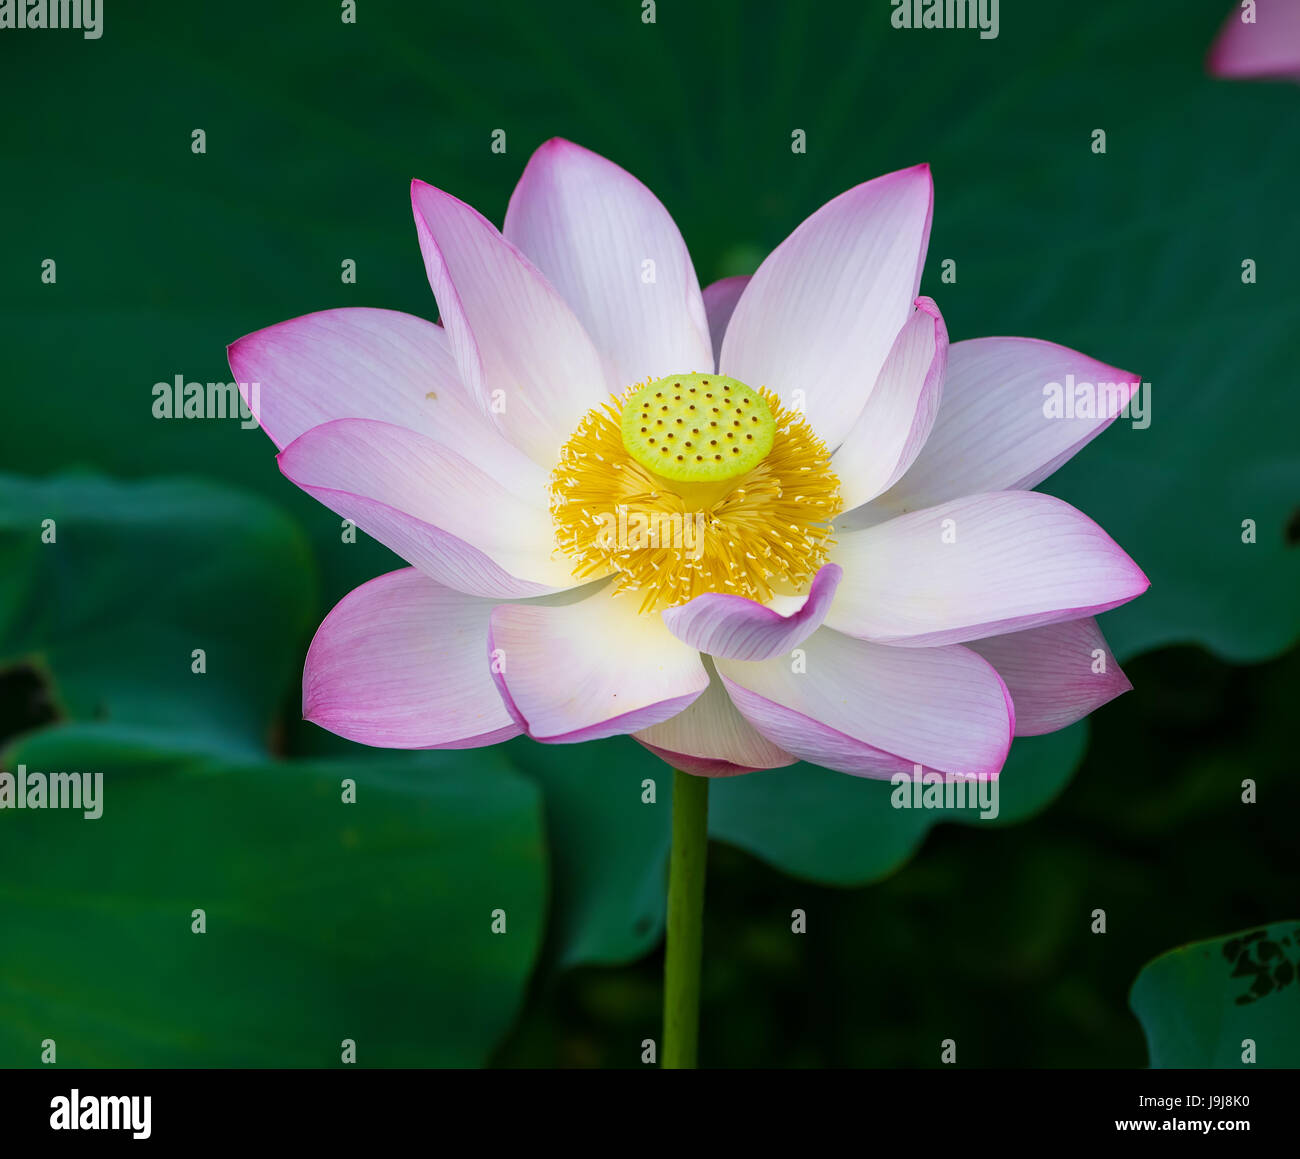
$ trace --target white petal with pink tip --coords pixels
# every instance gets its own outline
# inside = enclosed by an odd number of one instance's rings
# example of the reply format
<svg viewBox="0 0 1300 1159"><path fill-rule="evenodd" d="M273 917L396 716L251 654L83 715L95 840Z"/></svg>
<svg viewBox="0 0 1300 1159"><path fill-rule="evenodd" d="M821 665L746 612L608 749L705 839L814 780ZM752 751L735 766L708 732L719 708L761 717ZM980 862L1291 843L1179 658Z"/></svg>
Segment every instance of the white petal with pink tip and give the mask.
<svg viewBox="0 0 1300 1159"><path fill-rule="evenodd" d="M996 775L1004 762L1012 738L1013 711L1005 686L990 664L963 647L902 649L868 643L822 628L801 645L804 655L797 663L785 658L757 663L717 660L717 669L739 711L771 742L804 760L855 775L886 778L898 773L911 774L915 764L948 775Z"/></svg>
<svg viewBox="0 0 1300 1159"><path fill-rule="evenodd" d="M800 403L815 431L833 451L846 436L863 407L916 296L930 230L933 190L929 167L922 165L867 181L832 200L803 222L762 264L743 291L728 325L719 360L719 372L775 391L788 406Z"/></svg>
<svg viewBox="0 0 1300 1159"><path fill-rule="evenodd" d="M686 708L708 686L708 675L696 650L674 638L657 616L639 614L635 597L616 598L607 587L577 602L558 604L519 604L499 606L492 615L490 641L497 684L515 716L533 738L557 744L634 732L661 722Z"/></svg>
<svg viewBox="0 0 1300 1159"><path fill-rule="evenodd" d="M519 497L543 507L547 472L502 436L461 382L445 330L421 318L390 310L348 308L318 312L263 329L238 340L228 349L231 366L240 382L258 386L247 392L259 423L281 450L312 427L343 418L371 419L402 426L433 439L480 466Z"/></svg>
<svg viewBox="0 0 1300 1159"><path fill-rule="evenodd" d="M734 706L718 676L714 674L707 690L683 711L665 721L633 734L635 739L676 769L701 776L730 776L763 769L784 767L796 762L795 757L783 751L756 731Z"/></svg>
<svg viewBox="0 0 1300 1159"><path fill-rule="evenodd" d="M955 343L950 348L941 407L924 447L904 476L872 504L879 517L928 507L964 495L1035 487L1112 423L1136 389L1135 376L1056 344L1023 338L985 338ZM1064 409L1064 390L1072 384L1079 405ZM1061 388L1062 416L1053 409L1054 383Z"/></svg>
<svg viewBox="0 0 1300 1159"><path fill-rule="evenodd" d="M585 412L619 386L574 313L543 275L477 211L438 189L418 181L411 186L417 233L430 281L462 380L510 440L548 470L553 466L559 450Z"/></svg>
<svg viewBox="0 0 1300 1159"><path fill-rule="evenodd" d="M398 426L367 420L338 420L309 430L279 454L280 469L290 480L442 584L476 595L499 598L528 597L577 586L569 568L553 557L553 533L546 510L525 503L480 468L427 437Z"/></svg>
<svg viewBox="0 0 1300 1159"><path fill-rule="evenodd" d="M303 713L306 718L336 734L360 743L387 748L467 748L497 743L519 734L493 683L485 660L488 620L494 604L442 587L412 568L380 576L347 594L322 622L308 651L303 678Z"/></svg>
<svg viewBox="0 0 1300 1159"><path fill-rule="evenodd" d="M691 258L673 219L650 190L612 162L570 142L558 139L542 144L529 161L510 201L502 233L530 259L564 298L614 370L619 386L689 371L712 371L713 359L703 301Z"/></svg>
<svg viewBox="0 0 1300 1159"><path fill-rule="evenodd" d="M844 568L846 577L826 618L827 626L866 640L917 647L953 644L1097 613L1130 601L1146 589L1149 582L1137 566L1097 524L1061 500L1040 493L1012 491L970 496L893 519L870 528L840 534L832 559Z"/></svg>
<svg viewBox="0 0 1300 1159"><path fill-rule="evenodd" d="M1016 735L1038 735L1050 733L1076 722L1133 687L1113 657L1095 619L1088 617L970 642L968 646L993 664L1007 685L1016 709Z"/></svg>

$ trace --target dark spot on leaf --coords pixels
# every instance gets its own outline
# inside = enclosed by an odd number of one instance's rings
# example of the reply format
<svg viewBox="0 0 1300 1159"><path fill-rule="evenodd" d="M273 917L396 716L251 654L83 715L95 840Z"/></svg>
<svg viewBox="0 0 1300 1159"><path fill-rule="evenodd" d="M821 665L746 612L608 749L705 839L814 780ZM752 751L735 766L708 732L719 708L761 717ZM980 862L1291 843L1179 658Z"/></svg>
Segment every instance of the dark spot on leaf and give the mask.
<svg viewBox="0 0 1300 1159"><path fill-rule="evenodd" d="M1284 532L1284 540L1288 546L1295 546L1300 545L1300 505L1292 513L1286 524Z"/></svg>
<svg viewBox="0 0 1300 1159"><path fill-rule="evenodd" d="M56 704L53 683L43 666L30 662L22 662L0 670L0 748L13 737L43 727L61 718Z"/></svg>
<svg viewBox="0 0 1300 1159"><path fill-rule="evenodd" d="M1234 963L1230 978L1253 977L1249 990L1236 996L1235 1004L1240 1006L1248 1005L1290 984L1297 979L1297 963L1283 950L1283 946L1291 947L1291 938L1284 937L1276 941L1268 939L1266 930L1259 930L1243 936L1230 939L1222 946L1224 957Z"/></svg>
<svg viewBox="0 0 1300 1159"><path fill-rule="evenodd" d="M1242 977L1257 974L1262 968L1253 962L1248 952L1242 954L1237 960L1230 977Z"/></svg>

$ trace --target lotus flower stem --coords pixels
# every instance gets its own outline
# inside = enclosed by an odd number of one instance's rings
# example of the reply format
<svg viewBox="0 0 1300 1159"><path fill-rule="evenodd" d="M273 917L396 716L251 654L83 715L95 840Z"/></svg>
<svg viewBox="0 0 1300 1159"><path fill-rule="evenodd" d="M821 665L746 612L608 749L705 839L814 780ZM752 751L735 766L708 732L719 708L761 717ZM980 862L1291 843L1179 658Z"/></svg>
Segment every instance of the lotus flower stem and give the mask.
<svg viewBox="0 0 1300 1159"><path fill-rule="evenodd" d="M672 831L667 908L664 1002L663 1069L694 1069L697 1057L703 913L707 859L708 778L675 771L672 801Z"/></svg>

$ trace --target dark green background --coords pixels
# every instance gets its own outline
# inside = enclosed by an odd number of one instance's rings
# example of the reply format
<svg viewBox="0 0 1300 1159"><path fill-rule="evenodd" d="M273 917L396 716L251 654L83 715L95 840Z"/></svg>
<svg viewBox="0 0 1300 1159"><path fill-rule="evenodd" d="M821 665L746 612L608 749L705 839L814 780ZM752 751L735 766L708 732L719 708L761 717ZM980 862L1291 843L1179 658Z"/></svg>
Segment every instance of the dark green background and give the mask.
<svg viewBox="0 0 1300 1159"><path fill-rule="evenodd" d="M155 381L226 381L225 344L249 330L324 307L367 304L434 316L408 206L412 176L444 187L498 221L529 152L549 136L567 136L620 162L656 191L682 227L702 281L748 271L806 215L851 184L924 159L933 164L937 206L924 290L938 300L954 339L1010 333L1058 340L1150 380L1154 421L1142 432L1119 423L1045 485L1101 521L1153 579L1150 593L1102 621L1137 690L1063 735L1017 744L1003 782L1005 823L941 825L889 811L883 787L803 767L715 786L701 1061L715 1065L937 1065L940 1040L956 1038L960 1065L1136 1066L1149 1057L1127 993L1145 962L1176 945L1297 917L1295 705L1300 684L1300 437L1296 418L1300 154L1300 88L1209 80L1201 61L1230 3L1001 3L1001 35L892 29L889 4L661 3L650 26L638 2L422 4L359 0L357 25L342 25L337 3L107 3L102 40L69 31L1 33L0 338L6 403L0 429L0 735L12 742L0 767L103 769L109 785L104 819L0 814L0 1065L33 1066L48 1036L67 1065L334 1065L348 1036L364 1065L639 1065L641 1039L656 1036L668 777L631 742L452 754L388 754L346 744L298 721L296 682L309 635L335 599L396 562L374 543L342 544L336 518L281 479L266 436L230 422L154 420ZM1269 1029L1267 1065L1296 1062L1300 986L1289 984L1246 1011ZM1216 1017L1227 967L1169 997L1176 1022ZM358 781L358 804L337 803L343 776ZM644 776L658 778L659 804L640 804ZM207 908L209 933L190 934L191 908ZM209 673L190 675L192 648L208 649ZM1259 804L1240 805L1242 779L1258 781ZM46 517L58 519L58 546L38 541ZM808 934L788 932L793 908L808 912ZM489 932L496 906L510 915L507 935ZM939 282L941 259L957 261L957 284ZM357 285L340 283L342 259L357 261ZM1094 908L1107 910L1108 933L1089 933ZM1259 262L1258 284L1241 283L1244 258ZM43 259L58 261L57 284L40 283ZM190 152L192 129L206 130L207 154Z"/></svg>

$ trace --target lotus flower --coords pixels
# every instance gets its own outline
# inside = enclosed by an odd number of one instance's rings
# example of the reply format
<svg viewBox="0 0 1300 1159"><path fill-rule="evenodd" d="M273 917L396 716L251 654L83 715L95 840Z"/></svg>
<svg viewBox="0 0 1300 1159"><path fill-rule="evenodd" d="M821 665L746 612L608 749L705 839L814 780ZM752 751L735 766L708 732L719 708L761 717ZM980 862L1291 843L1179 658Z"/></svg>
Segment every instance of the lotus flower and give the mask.
<svg viewBox="0 0 1300 1159"><path fill-rule="evenodd" d="M1061 729L1129 688L1092 616L1139 596L1149 581L1101 527L1061 500L1031 490L1107 426L1138 384L1133 376L1047 341L995 337L951 344L937 304L917 294L931 226L933 182L925 164L854 186L809 217L747 278L726 278L701 292L687 247L668 212L644 185L605 158L559 139L533 154L510 201L502 232L457 198L417 180L411 188L417 234L442 323L380 309L327 309L253 333L230 346L230 364L278 452L283 475L410 563L347 594L320 626L305 661L303 714L326 729L369 746L468 749L525 734L549 744L628 734L681 771L717 777L807 761L858 776L888 777L920 767L949 776L996 776L1014 737ZM1053 415L1043 393L1072 376L1075 383L1114 385L1114 406Z"/></svg>
<svg viewBox="0 0 1300 1159"><path fill-rule="evenodd" d="M1255 0L1250 5L1236 4L1211 48L1206 67L1213 76L1236 79L1273 80L1300 82L1300 2L1296 0Z"/></svg>

